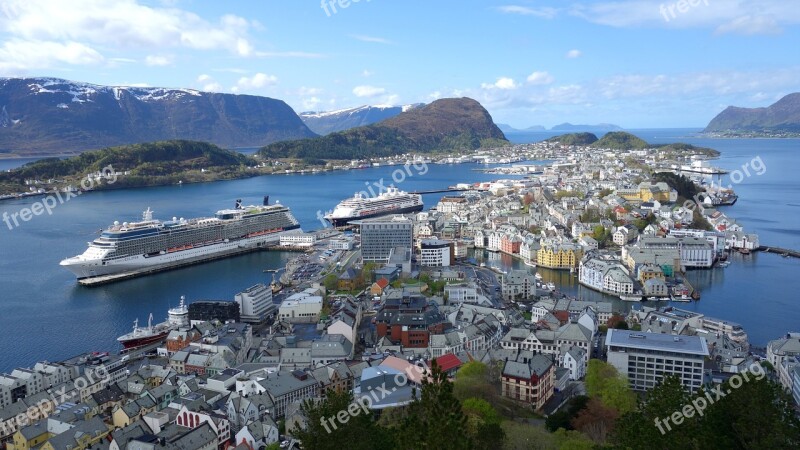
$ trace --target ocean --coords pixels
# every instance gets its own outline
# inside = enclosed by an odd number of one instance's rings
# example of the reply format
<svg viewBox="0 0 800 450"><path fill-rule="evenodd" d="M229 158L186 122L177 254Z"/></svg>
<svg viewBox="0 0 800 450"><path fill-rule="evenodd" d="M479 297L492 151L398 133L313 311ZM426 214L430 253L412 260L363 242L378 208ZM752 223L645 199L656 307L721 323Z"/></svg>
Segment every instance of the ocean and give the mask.
<svg viewBox="0 0 800 450"><path fill-rule="evenodd" d="M259 204L264 195L290 207L306 231L323 227L317 216L334 207L339 201L375 183L389 184L398 167L381 167L368 169L311 174L275 175L221 182L86 193L56 207L51 215L36 216L12 230L0 222L0 372L44 360L55 361L89 351L118 351L116 337L130 331L134 318L145 324L151 312L157 322L165 318L168 307L176 305L183 294L189 302L203 299L232 300L234 295L255 283L272 281L262 270L282 267L290 255L277 252L255 253L92 288L78 286L72 274L58 266L60 259L81 253L100 230L116 220L131 221L140 218L142 212L150 206L156 218L208 216L242 198L245 204ZM747 232L759 233L762 243L800 249L800 232L797 225L800 214L800 181L795 173L800 164L799 139L707 139L693 135L699 130L673 129L631 131L652 143L679 141L720 149L722 156L715 164L728 169L737 168L759 156L767 167L763 175L744 178L735 188L740 197L735 206L725 208L725 213L739 221ZM690 279L702 292L702 300L681 307L742 323L755 345L761 345L800 325L800 308L794 305L800 285L800 261L771 254L757 254L746 257L737 256L729 268L689 272ZM481 167L474 164L445 165L430 164L426 173L413 169L397 186L406 191L441 189L460 182L488 181L500 177L472 170ZM570 274L542 271L544 279L554 279L562 291L589 299L610 299L581 287ZM16 212L36 202L36 198L0 202L0 214ZM530 142L550 137L556 133L539 132L509 135L513 142ZM425 206L433 206L443 194L424 195ZM510 267L519 263L502 258L493 264ZM14 160L1 160L0 170L15 167ZM620 309L631 306L617 302Z"/></svg>

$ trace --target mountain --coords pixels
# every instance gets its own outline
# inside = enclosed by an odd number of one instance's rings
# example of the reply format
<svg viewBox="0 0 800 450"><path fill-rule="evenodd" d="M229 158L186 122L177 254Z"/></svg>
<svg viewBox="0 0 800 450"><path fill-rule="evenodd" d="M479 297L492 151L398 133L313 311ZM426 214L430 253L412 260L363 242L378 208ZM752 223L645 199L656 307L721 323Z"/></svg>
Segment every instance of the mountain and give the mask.
<svg viewBox="0 0 800 450"><path fill-rule="evenodd" d="M585 132L580 133L573 133L556 136L546 140L546 142L557 142L563 145L573 146L571 145L580 146L585 146L590 145L598 141L597 136L591 133Z"/></svg>
<svg viewBox="0 0 800 450"><path fill-rule="evenodd" d="M511 126L507 124L497 124L498 128L505 133L522 133L527 132L546 131L547 129L546 127L538 125L531 126L524 129L518 129Z"/></svg>
<svg viewBox="0 0 800 450"><path fill-rule="evenodd" d="M650 144L635 135L625 132L609 132L590 146L597 148L606 149L627 150L651 148Z"/></svg>
<svg viewBox="0 0 800 450"><path fill-rule="evenodd" d="M322 135L326 135L330 133L373 124L390 118L398 115L403 112L423 106L423 103L414 104L399 106L369 106L365 105L359 107L326 112L304 112L299 115L305 124L315 133Z"/></svg>
<svg viewBox="0 0 800 450"><path fill-rule="evenodd" d="M483 146L504 145L508 143L502 131L494 124L490 115L477 101L468 98L439 99L423 107L412 109L376 124L334 133L318 138L276 143L263 148L258 152L265 157L278 158L331 159L354 159L397 155L409 152L429 152L479 148Z"/></svg>
<svg viewBox="0 0 800 450"><path fill-rule="evenodd" d="M800 132L800 93L794 93L785 96L771 106L763 108L745 108L730 106L723 111L710 122L704 132L723 132L727 131L742 132L790 132L795 133Z"/></svg>
<svg viewBox="0 0 800 450"><path fill-rule="evenodd" d="M119 145L173 139L186 139L210 142L225 147L259 146L282 140L305 138L316 136L284 101L264 97L213 93L184 89L101 86L52 78L0 78L0 152L22 155L62 154Z"/></svg>
<svg viewBox="0 0 800 450"><path fill-rule="evenodd" d="M553 131L584 131L588 132L603 131L619 131L624 130L618 126L613 124L603 123L595 125L574 125L570 123L564 123L555 126L550 129Z"/></svg>

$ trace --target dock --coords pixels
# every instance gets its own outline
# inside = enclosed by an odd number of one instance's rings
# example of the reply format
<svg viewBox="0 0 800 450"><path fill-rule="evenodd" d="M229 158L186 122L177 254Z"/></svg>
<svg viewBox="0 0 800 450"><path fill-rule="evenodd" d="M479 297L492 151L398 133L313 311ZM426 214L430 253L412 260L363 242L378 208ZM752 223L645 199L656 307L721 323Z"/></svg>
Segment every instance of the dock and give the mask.
<svg viewBox="0 0 800 450"><path fill-rule="evenodd" d="M88 278L78 279L80 285L89 287L102 285L110 283L152 274L207 262L262 250L268 250L271 248L267 246L265 247L241 247L231 251L210 256L206 256L190 259L173 264L162 266L151 267L133 271L93 277Z"/></svg>
<svg viewBox="0 0 800 450"><path fill-rule="evenodd" d="M755 250L760 251L767 253L774 253L779 254L782 256L787 257L800 258L800 252L795 250L787 249L778 247L764 246L760 246Z"/></svg>
<svg viewBox="0 0 800 450"><path fill-rule="evenodd" d="M445 189L434 190L416 191L410 192L410 194L417 194L421 195L428 194L442 193L453 192L464 192L472 189L456 188L447 188Z"/></svg>

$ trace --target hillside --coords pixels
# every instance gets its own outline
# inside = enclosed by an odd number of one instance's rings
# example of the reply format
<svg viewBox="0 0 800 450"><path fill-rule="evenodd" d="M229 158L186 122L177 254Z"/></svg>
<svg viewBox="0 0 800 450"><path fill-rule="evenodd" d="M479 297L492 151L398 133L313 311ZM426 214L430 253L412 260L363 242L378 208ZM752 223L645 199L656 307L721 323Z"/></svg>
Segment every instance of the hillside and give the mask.
<svg viewBox="0 0 800 450"><path fill-rule="evenodd" d="M264 97L203 92L189 89L180 89L101 86L52 78L0 78L0 153L27 156L70 153L119 145L174 139L186 139L210 142L225 147L260 146L278 141L316 136L284 101Z"/></svg>
<svg viewBox="0 0 800 450"><path fill-rule="evenodd" d="M88 174L98 172L109 166L116 172L128 172L115 183L114 188L150 185L171 184L178 181L188 182L241 177L241 173L257 163L251 158L233 151L223 149L208 143L179 140L174 140L106 148L101 150L88 151L76 156L65 159L49 158L29 163L19 168L6 172L0 173L0 185L7 191L19 191L8 188L15 186L23 186L26 180L54 180L46 183L55 186L70 184L75 185Z"/></svg>
<svg viewBox="0 0 800 450"><path fill-rule="evenodd" d="M800 93L794 93L785 96L771 106L763 108L745 108L730 106L723 111L710 122L704 132L723 132L730 131L737 132L800 133Z"/></svg>
<svg viewBox="0 0 800 450"><path fill-rule="evenodd" d="M494 124L490 115L477 101L467 98L458 99L442 99L420 108L409 110L399 115L376 124L327 135L319 138L277 143L262 148L259 152L262 156L273 158L356 159L370 157L392 156L409 152L429 152L471 149L492 145L503 145L508 143L502 131Z"/></svg>
<svg viewBox="0 0 800 450"><path fill-rule="evenodd" d="M647 142L632 134L625 132L609 132L600 139L590 145L595 148L607 149L624 150L643 149L651 147Z"/></svg>
<svg viewBox="0 0 800 450"><path fill-rule="evenodd" d="M304 112L299 115L305 124L315 133L321 135L326 135L330 133L373 124L390 118L412 109L424 106L424 104L411 104L400 106L369 106L365 105L359 107L326 112Z"/></svg>
<svg viewBox="0 0 800 450"><path fill-rule="evenodd" d="M597 136L592 133L585 132L583 133L571 133L553 137L546 140L546 142L557 142L563 145L574 146L585 146L590 145L598 141Z"/></svg>

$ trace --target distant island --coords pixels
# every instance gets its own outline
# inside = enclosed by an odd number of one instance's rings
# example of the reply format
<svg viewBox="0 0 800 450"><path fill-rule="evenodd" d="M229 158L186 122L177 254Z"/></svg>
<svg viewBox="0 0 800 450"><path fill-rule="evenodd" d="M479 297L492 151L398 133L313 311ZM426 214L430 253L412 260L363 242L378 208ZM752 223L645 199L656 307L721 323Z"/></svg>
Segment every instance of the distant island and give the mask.
<svg viewBox="0 0 800 450"><path fill-rule="evenodd" d="M555 126L549 129L551 131L591 132L597 132L620 131L624 129L619 126L612 124L604 123L593 125L580 124L576 125L566 122ZM497 124L500 129L505 133L520 133L531 132L548 131L546 127L539 125L532 126L522 129L518 129L506 124Z"/></svg>
<svg viewBox="0 0 800 450"><path fill-rule="evenodd" d="M705 129L704 133L714 136L725 137L800 137L800 93L794 93L785 96L775 103L767 107L759 108L746 108L730 106L715 117Z"/></svg>
<svg viewBox="0 0 800 450"><path fill-rule="evenodd" d="M356 159L399 155L410 152L425 153L460 150L472 150L483 147L502 146L509 144L504 134L494 123L490 115L477 101L468 98L439 99L423 107L412 109L376 124L351 129L316 138L282 142L269 145L259 150L259 155L268 158L294 158L306 160L347 159Z"/></svg>
<svg viewBox="0 0 800 450"><path fill-rule="evenodd" d="M636 136L630 133L624 132L609 132L600 139L593 133L570 133L550 138L544 141L570 146L588 146L599 149L621 150L625 151L634 150L653 149L655 148L667 152L701 154L708 157L717 157L721 154L716 150L704 147L698 147L690 144L682 143L660 144L651 144Z"/></svg>
<svg viewBox="0 0 800 450"><path fill-rule="evenodd" d="M54 78L0 78L0 157L7 156L25 157L67 154L113 146L174 139L183 139L210 142L223 147L256 147L283 140L316 137L286 102L266 97L205 92L189 89L121 86L103 86Z"/></svg>

